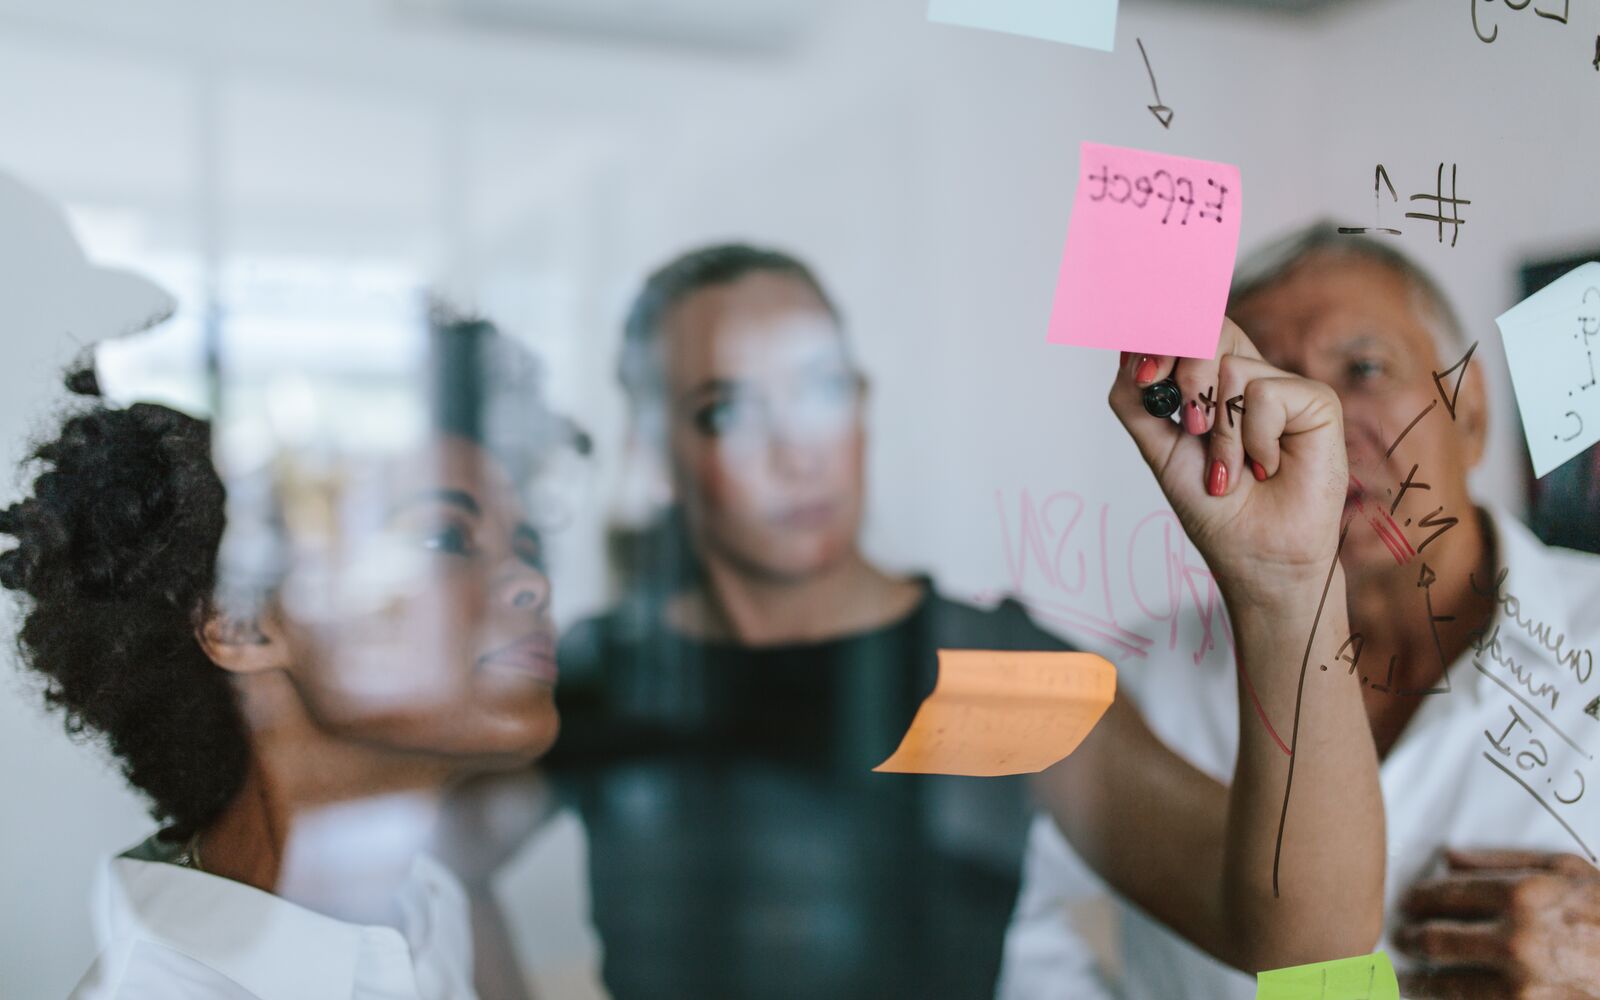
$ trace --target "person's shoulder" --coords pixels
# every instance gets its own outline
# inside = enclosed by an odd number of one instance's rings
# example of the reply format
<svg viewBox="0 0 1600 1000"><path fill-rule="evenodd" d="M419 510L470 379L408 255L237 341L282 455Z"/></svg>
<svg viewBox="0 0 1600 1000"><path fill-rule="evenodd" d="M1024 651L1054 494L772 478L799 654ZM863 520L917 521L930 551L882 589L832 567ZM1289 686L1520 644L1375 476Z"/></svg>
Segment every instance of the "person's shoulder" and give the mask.
<svg viewBox="0 0 1600 1000"><path fill-rule="evenodd" d="M261 1000L259 995L248 990L210 965L160 941L141 938L130 938L104 950L70 994L69 1000Z"/></svg>
<svg viewBox="0 0 1600 1000"><path fill-rule="evenodd" d="M565 670L569 663L598 661L609 636L615 632L615 611L607 611L600 614L581 619L569 626L559 639L558 660Z"/></svg>
<svg viewBox="0 0 1600 1000"><path fill-rule="evenodd" d="M1015 650L1067 650L1073 648L1067 642L1037 625L1020 602L1008 595L993 607L986 608L954 600L939 592L930 582L929 603L936 635L941 646Z"/></svg>
<svg viewBox="0 0 1600 1000"><path fill-rule="evenodd" d="M617 658L617 650L648 644L653 627L650 623L656 618L645 609L626 602L591 616L580 619L569 627L561 637L557 657L565 674L570 670L581 674L587 669Z"/></svg>
<svg viewBox="0 0 1600 1000"><path fill-rule="evenodd" d="M122 852L118 857L130 860L174 864L178 864L185 851L185 843L167 838L161 832L152 834L144 840Z"/></svg>
<svg viewBox="0 0 1600 1000"><path fill-rule="evenodd" d="M1507 572L1506 588L1520 594L1537 595L1541 603L1554 603L1569 610L1590 613L1600 596L1600 554L1546 544L1521 522L1505 514L1497 512L1495 518L1498 534L1505 551L1501 555L1501 568Z"/></svg>

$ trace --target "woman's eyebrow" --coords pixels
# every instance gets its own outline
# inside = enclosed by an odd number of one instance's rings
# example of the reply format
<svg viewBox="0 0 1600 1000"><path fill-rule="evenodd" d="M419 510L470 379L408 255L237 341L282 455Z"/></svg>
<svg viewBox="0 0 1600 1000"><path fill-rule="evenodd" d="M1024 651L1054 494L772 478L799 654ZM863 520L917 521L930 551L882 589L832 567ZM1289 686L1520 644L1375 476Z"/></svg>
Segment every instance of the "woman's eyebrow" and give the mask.
<svg viewBox="0 0 1600 1000"><path fill-rule="evenodd" d="M396 505L396 511L421 503L436 502L458 507L475 516L481 516L481 507L471 494L457 489L442 488L421 491L406 498Z"/></svg>
<svg viewBox="0 0 1600 1000"><path fill-rule="evenodd" d="M689 402L701 396L721 394L734 394L740 390L740 384L737 380L720 377L715 377L704 381L682 393L679 398L683 402Z"/></svg>

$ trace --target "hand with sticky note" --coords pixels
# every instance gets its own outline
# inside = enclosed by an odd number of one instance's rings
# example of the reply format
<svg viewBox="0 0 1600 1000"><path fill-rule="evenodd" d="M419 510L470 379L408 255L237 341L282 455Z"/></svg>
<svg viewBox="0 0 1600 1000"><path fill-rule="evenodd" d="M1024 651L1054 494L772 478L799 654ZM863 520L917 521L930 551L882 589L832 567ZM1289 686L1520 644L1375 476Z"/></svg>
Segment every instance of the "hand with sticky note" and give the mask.
<svg viewBox="0 0 1600 1000"><path fill-rule="evenodd" d="M1398 983L1391 962L1383 952L1374 954L1262 972L1258 974L1256 1000L1399 1000Z"/></svg>
<svg viewBox="0 0 1600 1000"><path fill-rule="evenodd" d="M1078 852L1110 886L1201 948L1240 969L1274 968L1304 954L1350 954L1369 950L1382 925L1385 851L1377 756L1357 677L1344 671L1318 671L1350 634L1344 574L1336 559L1347 465L1340 403L1332 388L1270 366L1238 326L1223 320L1215 356L1205 359L1134 355L1115 375L1109 400L1210 569L1225 600L1238 674L1238 754L1231 788L1198 774L1159 743L1128 703L1116 702L1079 749L1037 779L1039 798ZM1142 388L1170 375L1190 402L1204 389L1218 402L1209 418L1174 422L1145 412Z"/></svg>
<svg viewBox="0 0 1600 1000"><path fill-rule="evenodd" d="M1237 251L1243 204L1239 169L1233 165L1085 142L1080 151L1077 186L1049 327L1048 342L1154 355L1211 358L1215 353Z"/></svg>
<svg viewBox="0 0 1600 1000"><path fill-rule="evenodd" d="M1117 671L1108 661L1091 653L967 650L939 650L939 676L932 694L923 702L896 752L873 770L886 772L989 776L1035 773L1070 755L1114 700Z"/></svg>

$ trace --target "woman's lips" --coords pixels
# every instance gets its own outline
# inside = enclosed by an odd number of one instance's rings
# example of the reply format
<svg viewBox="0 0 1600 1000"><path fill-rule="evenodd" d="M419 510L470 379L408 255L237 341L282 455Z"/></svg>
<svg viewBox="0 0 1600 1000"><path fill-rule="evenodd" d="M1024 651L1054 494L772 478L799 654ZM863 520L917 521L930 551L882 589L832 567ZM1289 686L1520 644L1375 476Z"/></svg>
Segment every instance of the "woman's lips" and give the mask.
<svg viewBox="0 0 1600 1000"><path fill-rule="evenodd" d="M830 502L824 501L799 505L785 509L772 519L780 526L794 530L808 530L828 526L834 517L835 505Z"/></svg>
<svg viewBox="0 0 1600 1000"><path fill-rule="evenodd" d="M557 684L558 674L553 637L547 634L541 633L520 640L480 657L479 665L493 665L521 673L551 685Z"/></svg>

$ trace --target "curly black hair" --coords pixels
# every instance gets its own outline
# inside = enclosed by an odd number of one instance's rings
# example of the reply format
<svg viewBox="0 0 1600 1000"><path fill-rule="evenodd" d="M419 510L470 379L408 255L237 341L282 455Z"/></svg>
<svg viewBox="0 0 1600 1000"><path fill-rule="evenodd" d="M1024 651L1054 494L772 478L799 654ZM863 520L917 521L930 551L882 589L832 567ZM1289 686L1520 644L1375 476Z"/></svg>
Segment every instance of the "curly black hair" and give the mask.
<svg viewBox="0 0 1600 1000"><path fill-rule="evenodd" d="M16 537L18 545L0 555L0 586L19 592L26 614L17 640L24 662L44 679L46 701L64 711L68 733L95 738L120 761L126 779L150 798L153 814L171 837L186 837L217 815L240 787L247 767L248 739L231 684L200 648L195 632L209 610L224 522L224 490L211 459L209 424L162 406L139 403L122 410L97 402L67 418L56 438L37 447L30 458L41 466L29 497L0 512L0 532ZM99 396L92 368L69 373L66 386L78 395Z"/></svg>
<svg viewBox="0 0 1600 1000"><path fill-rule="evenodd" d="M0 585L18 593L24 616L17 641L23 663L43 679L46 704L63 711L68 734L99 743L117 759L127 780L146 795L165 838L184 840L213 820L243 785L250 752L249 736L227 673L213 664L200 645L196 632L213 611L218 558L225 525L225 489L212 461L210 424L160 405L111 406L102 398L92 366L69 373L66 388L91 400L66 418L57 437L33 449L29 461L40 466L28 497L0 512L0 533L14 536L18 545L0 554ZM435 318L433 365L433 428L478 440L517 474L528 474L527 453L545 454L564 445L586 454L590 443L581 429L545 408L537 359L484 320ZM495 417L521 441L487 440ZM495 413L495 399L511 398L510 412Z"/></svg>

